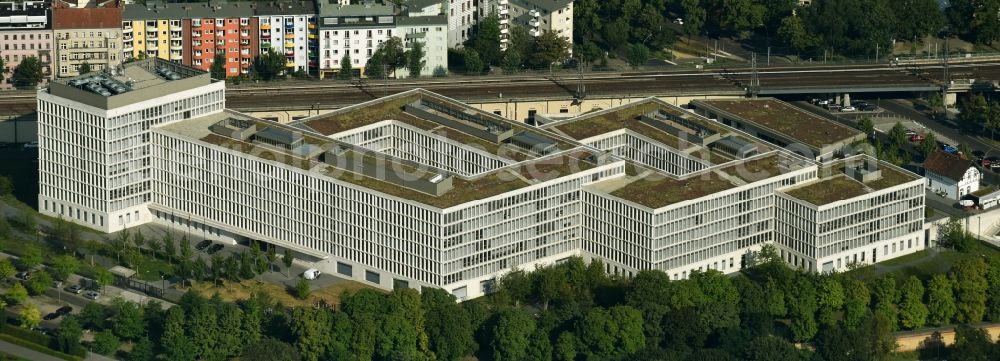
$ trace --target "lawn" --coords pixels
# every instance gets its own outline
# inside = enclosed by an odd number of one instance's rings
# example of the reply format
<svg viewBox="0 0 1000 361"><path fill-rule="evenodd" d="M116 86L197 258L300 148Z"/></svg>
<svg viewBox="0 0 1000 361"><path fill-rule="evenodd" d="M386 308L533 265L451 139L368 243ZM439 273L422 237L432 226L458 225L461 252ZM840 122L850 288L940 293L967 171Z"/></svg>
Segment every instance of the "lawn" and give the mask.
<svg viewBox="0 0 1000 361"><path fill-rule="evenodd" d="M873 266L867 266L857 270L848 272L857 275L871 274L872 270L877 274L886 274L891 275L899 281L904 280L912 276L925 280L939 274L946 274L954 264L961 260L977 257L982 257L1000 259L1000 250L982 242L974 253L963 253L948 249L939 249L936 253L928 250L920 251L913 254L882 262Z"/></svg>
<svg viewBox="0 0 1000 361"><path fill-rule="evenodd" d="M213 287L212 282L194 282L192 288L209 297L217 293L224 301L231 302L248 299L253 291L265 292L270 295L272 299L286 306L293 307L312 305L322 300L331 305L338 305L340 301L340 295L345 291L354 291L364 288L371 288L360 283L351 281L343 281L324 288L313 290L308 300L301 300L292 296L283 284L264 283L253 280L245 280L238 283L226 282L225 286ZM177 288L184 293L188 289Z"/></svg>

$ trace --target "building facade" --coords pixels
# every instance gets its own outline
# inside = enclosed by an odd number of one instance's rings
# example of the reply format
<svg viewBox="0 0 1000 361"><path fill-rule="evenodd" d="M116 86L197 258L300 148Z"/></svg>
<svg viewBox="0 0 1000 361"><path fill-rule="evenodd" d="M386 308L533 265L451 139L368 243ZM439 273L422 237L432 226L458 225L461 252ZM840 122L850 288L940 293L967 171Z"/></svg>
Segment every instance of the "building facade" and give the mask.
<svg viewBox="0 0 1000 361"><path fill-rule="evenodd" d="M198 115L222 111L224 83L211 81L208 74L155 58L127 64L118 75L92 74L55 82L38 92L39 158L39 209L42 214L61 218L104 232L113 232L151 221L148 205L151 199L151 186L150 128L159 124L179 120Z"/></svg>
<svg viewBox="0 0 1000 361"><path fill-rule="evenodd" d="M52 16L54 45L56 52L53 68L57 77L71 77L79 75L80 66L87 63L92 71L99 71L122 64L122 6L115 0L109 0L98 3L84 3L84 7L77 7L73 4L58 0L53 5Z"/></svg>
<svg viewBox="0 0 1000 361"><path fill-rule="evenodd" d="M123 36L123 58L128 59L158 58L178 62L183 62L185 55L185 49L190 47L190 32L185 32L183 26L187 13L180 4L166 4L150 2L145 6L138 4L126 5L123 14L122 28Z"/></svg>
<svg viewBox="0 0 1000 361"><path fill-rule="evenodd" d="M0 55L4 62L4 68L0 70L4 80L0 82L0 89L9 89L15 86L12 77L14 69L26 58L35 57L40 61L44 77L46 81L52 77L52 71L51 64L52 60L53 36L49 21L50 4L45 1L20 1L16 2L0 2Z"/></svg>
<svg viewBox="0 0 1000 361"><path fill-rule="evenodd" d="M835 271L856 254L878 253L856 262L881 261L924 248L922 178L871 159L827 165L754 139L751 135L653 99L530 128L420 88L282 125L224 109L224 84L195 69L157 58L126 64L119 75L59 80L39 92L41 212L107 232L156 221L210 239L233 242L259 240L297 252L299 259L322 271L385 289L441 287L462 300L488 294L507 271L554 264L575 255L605 261L608 272L628 276L645 269L664 270L674 279L685 279L696 271L734 272L744 268L763 244L776 243L788 262L811 271Z"/></svg>
<svg viewBox="0 0 1000 361"><path fill-rule="evenodd" d="M272 49L278 54L283 55L286 60L286 68L290 71L300 71L315 72L318 64L315 60L319 41L316 20L316 8L314 2L298 1L288 1L290 2L262 3L255 6L255 13L259 26L259 53L263 54Z"/></svg>
<svg viewBox="0 0 1000 361"><path fill-rule="evenodd" d="M260 47L258 34L259 26L250 3L195 3L190 5L188 12L189 18L185 20L183 29L190 32L191 42L190 52L186 55L184 64L203 70L210 70L215 60L216 54L221 54L225 61L224 70L227 78L249 75L253 60L259 53Z"/></svg>
<svg viewBox="0 0 1000 361"><path fill-rule="evenodd" d="M478 19L477 14L477 1L471 0L444 0L444 10L447 16L448 26L448 47L453 48L462 47L463 44L471 38L475 28Z"/></svg>

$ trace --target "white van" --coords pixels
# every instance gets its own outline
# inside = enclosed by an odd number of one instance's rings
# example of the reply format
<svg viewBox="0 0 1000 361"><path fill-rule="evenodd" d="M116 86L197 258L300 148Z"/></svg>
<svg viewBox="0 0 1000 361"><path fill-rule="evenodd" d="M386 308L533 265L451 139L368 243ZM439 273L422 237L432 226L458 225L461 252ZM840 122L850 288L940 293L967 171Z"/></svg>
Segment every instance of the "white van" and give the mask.
<svg viewBox="0 0 1000 361"><path fill-rule="evenodd" d="M321 273L318 269L312 268L307 270L303 273L303 277L308 280L312 280L317 278Z"/></svg>

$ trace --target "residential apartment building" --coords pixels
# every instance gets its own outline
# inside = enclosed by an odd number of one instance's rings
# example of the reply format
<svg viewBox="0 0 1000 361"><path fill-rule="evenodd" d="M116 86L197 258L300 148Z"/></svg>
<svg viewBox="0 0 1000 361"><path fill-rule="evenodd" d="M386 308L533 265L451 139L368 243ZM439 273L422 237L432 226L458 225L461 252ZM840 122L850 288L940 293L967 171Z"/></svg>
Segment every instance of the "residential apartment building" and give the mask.
<svg viewBox="0 0 1000 361"><path fill-rule="evenodd" d="M441 66L447 69L447 48L440 45L447 40L447 17L440 15L431 15L434 11L423 11L423 7L412 7L421 10L403 13L402 9L391 4L342 5L319 2L319 32L320 44L319 55L320 77L327 77L339 73L345 54L350 56L351 65L356 77L365 74L365 68L370 58L379 48L380 44L393 37L398 37L403 41L405 46L410 47L414 41L424 42L425 46L425 65L421 75L431 75L434 69ZM404 77L409 73L404 69L387 69L390 76Z"/></svg>
<svg viewBox="0 0 1000 361"><path fill-rule="evenodd" d="M44 214L65 219L104 232L112 232L151 221L148 206L152 198L152 181L151 128L162 124L207 114L221 112L224 106L224 82L212 82L208 73L157 58L131 62L110 74L90 73L86 75L55 81L37 94L38 103L39 179L39 210Z"/></svg>
<svg viewBox="0 0 1000 361"><path fill-rule="evenodd" d="M573 0L484 0L479 10L479 19L493 14L497 15L500 21L501 37L501 48L505 50L511 40L511 32L514 26L525 27L530 35L536 37L548 32L553 32L564 38L571 44L573 43Z"/></svg>
<svg viewBox="0 0 1000 361"><path fill-rule="evenodd" d="M445 10L448 20L448 37L449 41L448 46L452 48L461 47L464 42L470 39L474 31L478 19L477 14L477 1L471 0L443 0L445 5Z"/></svg>
<svg viewBox="0 0 1000 361"><path fill-rule="evenodd" d="M249 75L253 60L260 52L258 19L255 17L251 3L221 3L195 3L187 5L188 19L185 20L185 30L190 29L191 44L190 53L185 55L184 64L203 70L210 70L216 54L222 54L226 62L224 66L226 77L235 77L243 75Z"/></svg>
<svg viewBox="0 0 1000 361"><path fill-rule="evenodd" d="M150 222L181 228L208 239L235 242L258 240L296 251L299 259L323 271L385 289L439 287L464 300L490 292L500 277L513 268L530 269L576 256L603 260L608 272L629 276L643 269L659 269L680 280L699 270L739 271L762 244L775 243L789 263L817 272L844 269L846 261L864 263L885 260L924 248L922 177L864 156L824 164L759 140L751 135L652 98L531 128L419 88L284 125L224 109L224 84L192 68L155 58L125 65L121 76L60 80L39 92L41 186L39 207L44 214L63 217L97 230L112 231Z"/></svg>
<svg viewBox="0 0 1000 361"><path fill-rule="evenodd" d="M190 54L191 40L191 32L184 29L184 24L189 17L184 4L171 4L147 2L147 5L137 4L126 5L123 14L122 28L123 36L123 56L125 60L132 59L157 58L179 62L183 62L186 54Z"/></svg>
<svg viewBox="0 0 1000 361"><path fill-rule="evenodd" d="M99 71L122 64L122 5L116 0L108 0L101 2L77 2L73 3L56 0L52 10L52 21L54 44L56 51L53 68L57 77L71 77L79 75L79 67L86 62L92 71Z"/></svg>
<svg viewBox="0 0 1000 361"><path fill-rule="evenodd" d="M0 69L4 80L0 82L0 89L11 89L14 85L11 76L21 61L29 57L36 57L41 63L46 80L52 76L51 64L52 60L53 36L49 23L50 4L46 1L9 1L0 3L0 55L4 62L4 68Z"/></svg>
<svg viewBox="0 0 1000 361"><path fill-rule="evenodd" d="M272 48L276 53L286 56L286 66L291 72L300 70L315 73L318 68L317 55L319 44L315 3L311 1L287 1L285 2L263 2L255 5L255 16L258 20L259 28L259 53L265 53Z"/></svg>

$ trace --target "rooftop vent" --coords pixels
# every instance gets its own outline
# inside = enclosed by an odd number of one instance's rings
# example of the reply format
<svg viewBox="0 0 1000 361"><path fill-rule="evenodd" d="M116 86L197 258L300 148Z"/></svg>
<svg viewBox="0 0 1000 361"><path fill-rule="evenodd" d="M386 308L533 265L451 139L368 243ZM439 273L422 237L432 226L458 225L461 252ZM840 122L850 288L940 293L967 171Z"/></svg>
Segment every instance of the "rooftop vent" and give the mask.
<svg viewBox="0 0 1000 361"><path fill-rule="evenodd" d="M156 73L166 80L171 80L169 81L177 80L181 79L181 76L172 70L165 67L160 67L156 69Z"/></svg>

